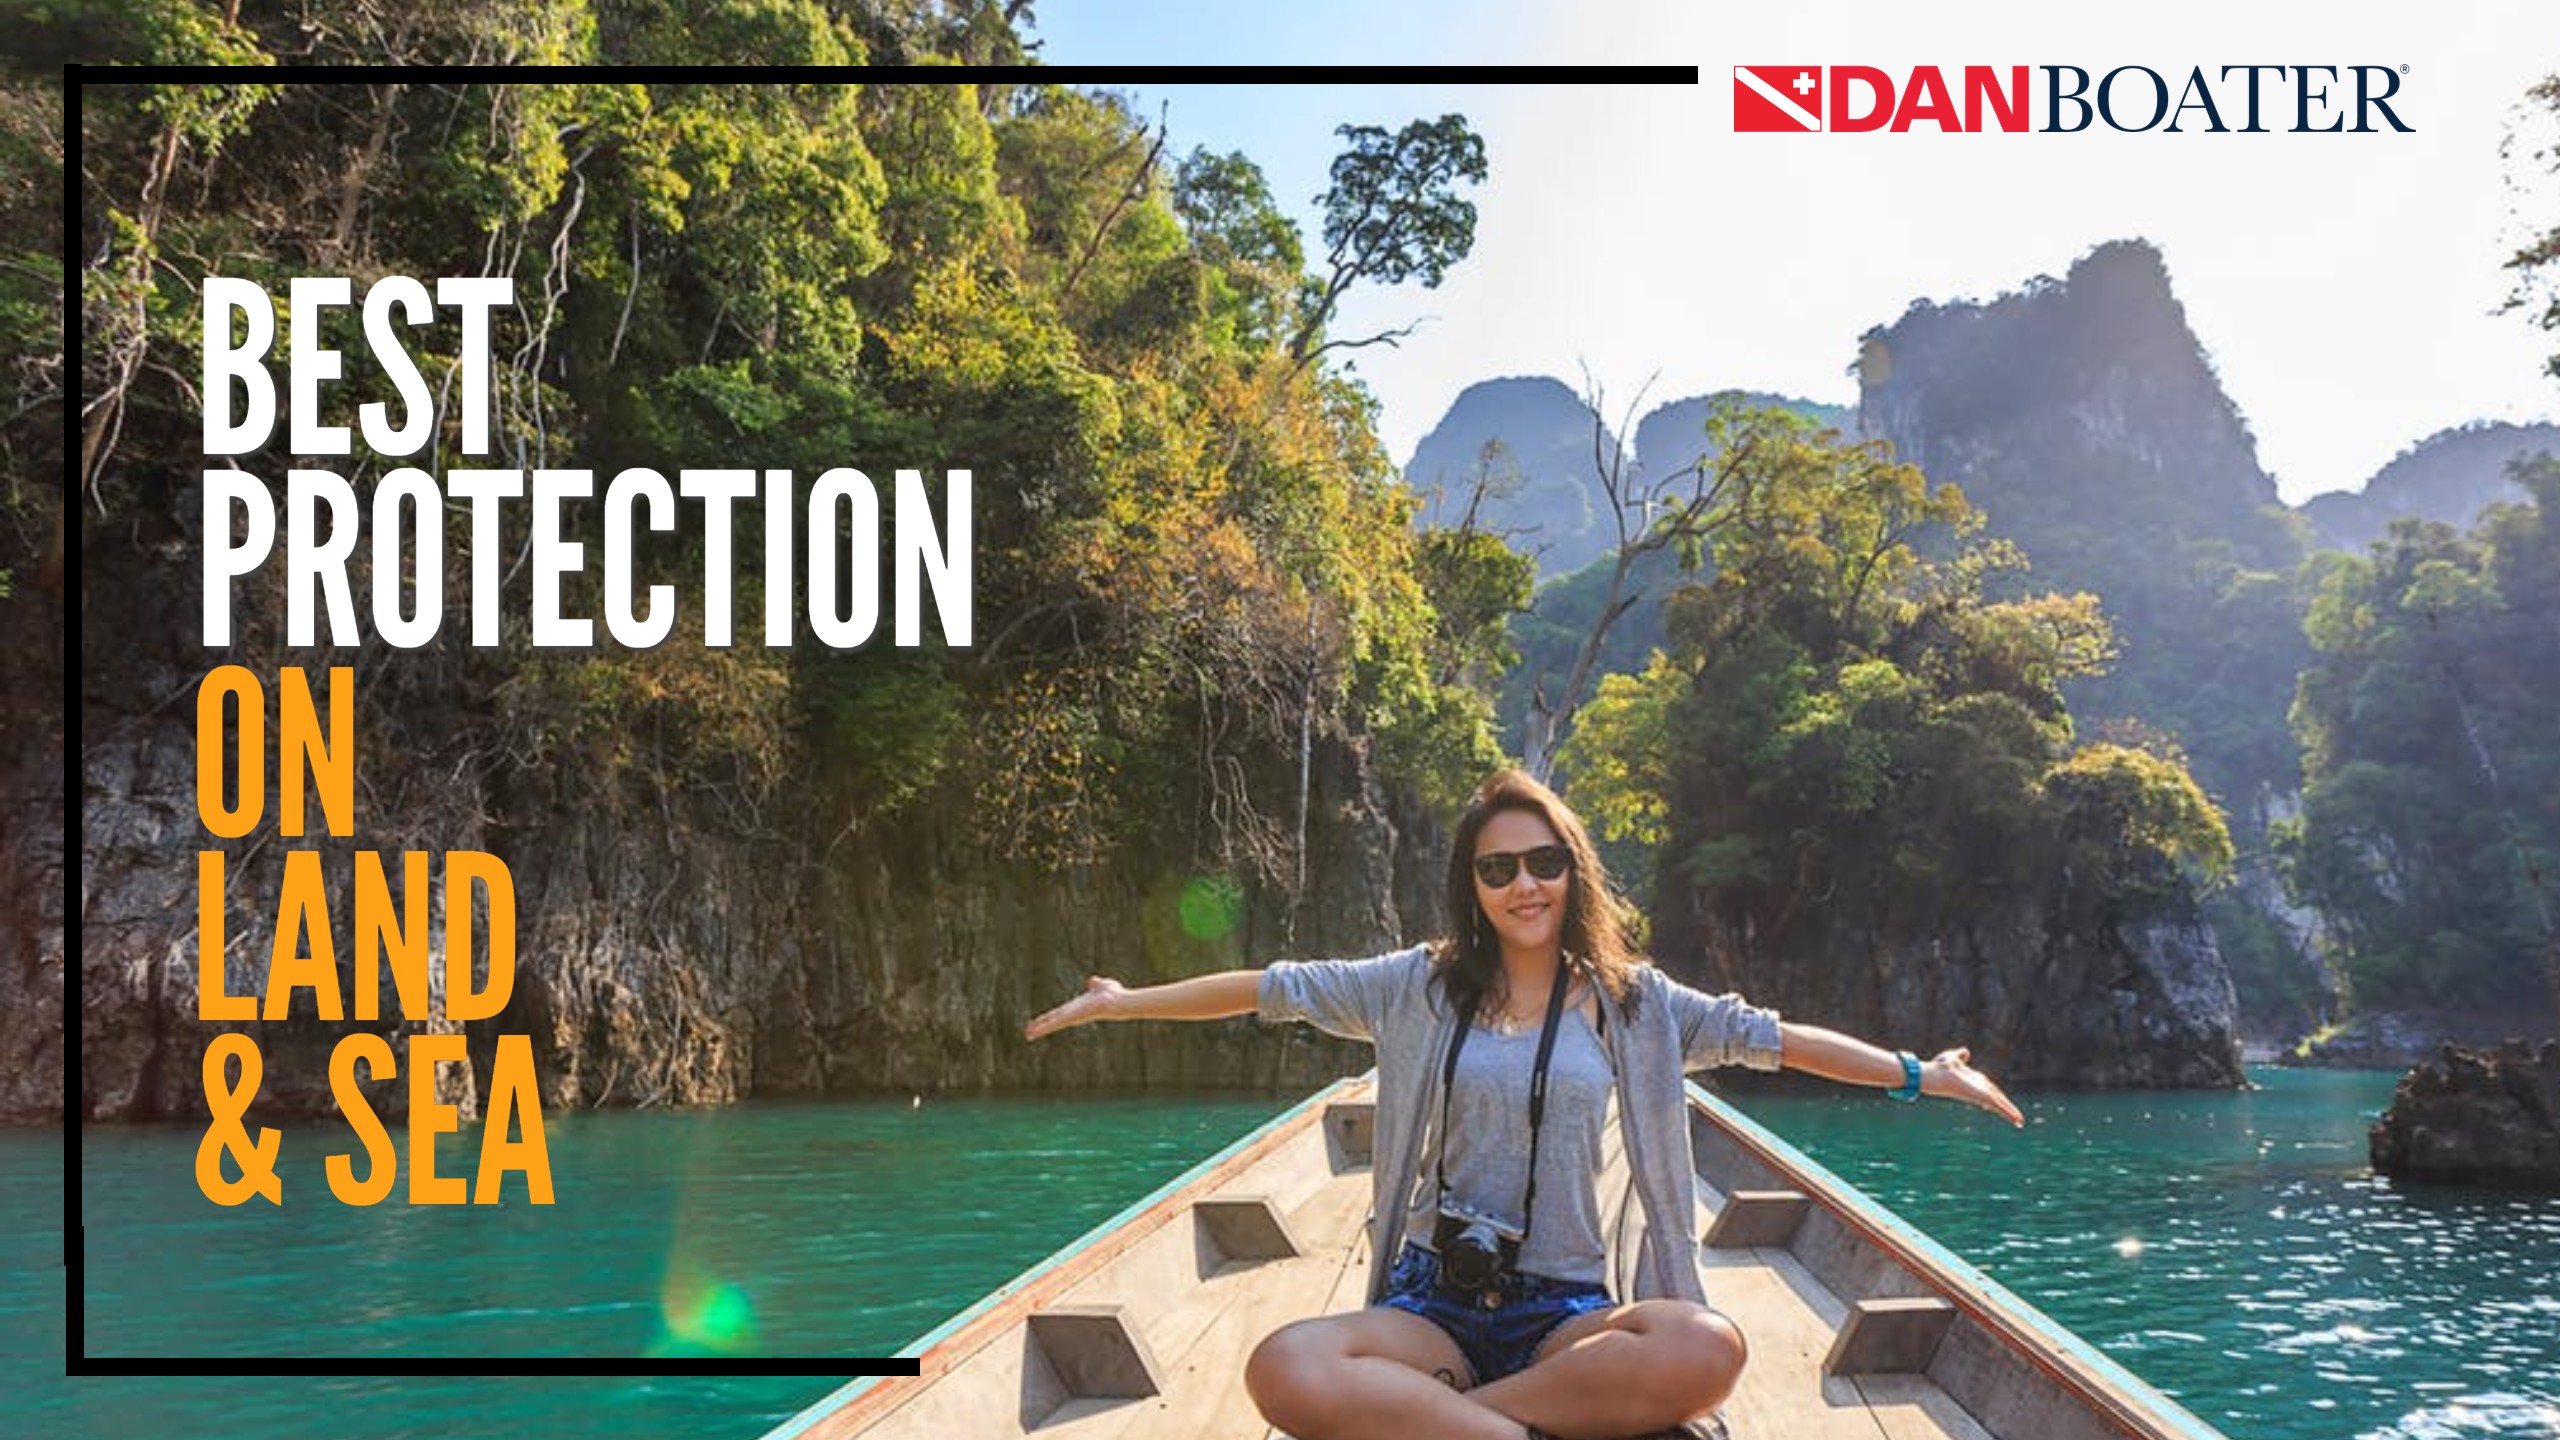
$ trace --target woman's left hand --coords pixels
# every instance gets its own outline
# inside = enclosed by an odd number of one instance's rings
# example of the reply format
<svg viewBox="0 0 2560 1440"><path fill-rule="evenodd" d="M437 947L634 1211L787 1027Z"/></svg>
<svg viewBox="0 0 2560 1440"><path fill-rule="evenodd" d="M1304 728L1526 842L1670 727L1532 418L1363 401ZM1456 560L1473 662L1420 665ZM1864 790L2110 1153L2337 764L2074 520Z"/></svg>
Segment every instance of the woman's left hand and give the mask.
<svg viewBox="0 0 2560 1440"><path fill-rule="evenodd" d="M1995 1082L1970 1066L1969 1048L1959 1047L1942 1052L1924 1064L1921 1088L1923 1094L1967 1103L2000 1115L2016 1127L2023 1127L2023 1115Z"/></svg>

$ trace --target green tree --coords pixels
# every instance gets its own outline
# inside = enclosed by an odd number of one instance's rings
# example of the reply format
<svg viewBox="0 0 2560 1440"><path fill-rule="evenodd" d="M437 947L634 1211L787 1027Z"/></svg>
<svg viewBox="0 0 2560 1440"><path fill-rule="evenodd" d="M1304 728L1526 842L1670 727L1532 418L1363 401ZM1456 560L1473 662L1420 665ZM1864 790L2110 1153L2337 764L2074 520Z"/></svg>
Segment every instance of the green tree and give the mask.
<svg viewBox="0 0 2560 1440"><path fill-rule="evenodd" d="M2232 841L2223 818L2181 763L2149 752L2111 744L2086 745L2048 771L2044 783L2064 809L2064 835L2084 848L2093 870L2117 884L2163 891L2176 884L2176 872L2157 862L2183 862L2209 879L2226 873L2233 859Z"/></svg>
<svg viewBox="0 0 2560 1440"><path fill-rule="evenodd" d="M1591 701L1583 707L1575 733L1558 757L1558 768L1574 805L1590 820L1596 839L1611 848L1606 857L1612 874L1634 895L1652 892L1654 855L1669 836L1668 796L1673 787L1672 712L1695 678L1657 649L1639 674L1614 673L1603 676Z"/></svg>
<svg viewBox="0 0 2560 1440"><path fill-rule="evenodd" d="M1344 293L1362 282L1395 285L1411 278L1432 289L1472 249L1477 210L1458 188L1483 182L1488 172L1483 144L1461 115L1447 114L1434 121L1415 120L1391 135L1381 127L1344 125L1336 131L1350 143L1332 164L1330 187L1324 197L1324 274L1310 279L1288 350L1295 365L1303 367L1325 352L1393 342L1410 332L1405 328L1359 339L1324 339Z"/></svg>
<svg viewBox="0 0 2560 1440"><path fill-rule="evenodd" d="M2538 326L2548 332L2560 331L2560 274L2560 223L2531 239L2505 263L2517 278L2507 307L2527 309ZM2560 120L2560 72L2539 81L2528 92L2528 98L2546 111L2545 122ZM2560 175L2560 140L2547 139L2530 154L2548 172ZM2545 372L2560 379L2560 350L2545 361Z"/></svg>
<svg viewBox="0 0 2560 1440"><path fill-rule="evenodd" d="M2555 859L2560 859L2560 748L2550 736L2560 644L2547 621L2560 597L2560 544L2549 518L2560 497L2560 465L2546 459L2519 472L2532 502L2493 507L2469 535L2435 523L2401 521L2364 557L2336 557L2319 566L2306 629L2319 658L2302 676L2292 720L2302 742L2306 785L2300 817L2276 837L2289 886L2323 915L2328 946L2358 1005L2514 1006L2518 995L2547 987L2560 1014L2560 929L2555 929Z"/></svg>
<svg viewBox="0 0 2560 1440"><path fill-rule="evenodd" d="M1714 549L1713 579L1678 589L1664 608L1668 645L1641 677L1608 677L1564 754L1575 795L1612 834L1661 838L1653 889L1657 929L1676 945L1695 939L1737 981L1759 962L1838 928L1861 934L1945 934L2015 908L2022 896L2054 895L2055 913L2096 928L2139 922L2214 880L2231 861L2222 818L2177 760L2109 744L2076 747L2062 687L2103 667L2113 655L2112 633L2089 595L1988 599L1991 588L2021 561L2012 546L1978 539L1981 520L1960 495L1881 451L1773 417L1727 459L1748 473L1728 511L1703 537ZM1956 543L1932 554L1920 541L1950 535Z"/></svg>
<svg viewBox="0 0 2560 1440"><path fill-rule="evenodd" d="M65 170L59 87L0 81L0 367L0 603L18 599L28 563L33 562L39 588L58 589L62 573L63 507L59 476L64 459L63 394L67 371L63 347L64 259L61 189Z"/></svg>
<svg viewBox="0 0 2560 1440"><path fill-rule="evenodd" d="M1260 168L1241 153L1217 154L1199 148L1178 167L1171 201L1198 253L1220 278L1210 309L1219 324L1232 330L1236 343L1256 350L1278 342L1304 268L1303 244L1296 227L1274 202Z"/></svg>
<svg viewBox="0 0 2560 1440"><path fill-rule="evenodd" d="M679 79L558 84L98 87L83 111L82 233L48 233L59 208L44 184L0 189L20 225L0 253L15 413L0 430L10 489L0 539L27 525L13 499L59 455L58 256L80 255L86 384L115 408L94 423L83 559L140 590L165 569L195 515L180 457L196 450L197 289L209 273L258 279L280 298L294 273L509 276L518 301L493 319L496 465L791 468L803 498L823 468L969 467L974 473L976 646L964 654L873 646L764 649L761 567L738 564L731 648L702 646L703 529L680 501L681 534L639 537L636 580L674 588L680 625L668 645L564 654L531 646L524 518L501 526L499 644L472 645L450 597L475 593L478 534L446 528L444 632L427 648L364 653L367 751L385 758L386 833L433 828L425 797L449 796L531 838L564 815L604 815L635 830L710 828L826 879L852 855L894 864L928 852L1013 873L1095 866L1224 874L1264 913L1301 894L1329 770L1446 808L1498 757L1485 689L1507 658L1501 623L1526 595L1526 563L1486 537L1424 532L1378 440L1375 398L1312 355L1284 362L1301 294L1321 290L1248 159L1218 156L1169 175L1160 133L1111 95L1033 85L691 84L674 67L706 58L704 35L770 60L959 60L1007 49L1022 7L921 1L884 7L633 0L591 12L571 0L460 11L439 0L420 11L354 7L297 36L227 25L204 5L150 12L183 41L327 64L353 60L377 24L425 60L467 54L632 61ZM1344 172L1400 221L1344 244L1362 277L1437 275L1465 249L1416 155L1406 180ZM318 419L351 425L357 405L397 399L351 308L323 317L321 341L349 358ZM283 660L281 565L242 585L232 655L252 668ZM0 110L0 152L59 170L58 96ZM453 326L422 326L410 350L434 391L460 360ZM733 558L763 550L763 506L733 510ZM463 464L449 407L419 464ZM569 508L567 540L600 543L602 505ZM565 585L568 614L603 613L593 574ZM363 503L385 462L360 454L345 467ZM0 557L23 597L27 570L15 547ZM275 449L242 462L272 476L285 458Z"/></svg>
<svg viewBox="0 0 2560 1440"><path fill-rule="evenodd" d="M1524 745L1524 766L1531 774L1546 778L1595 676L1613 630L1644 597L1634 584L1655 555L1675 556L1682 571L1697 569L1716 530L1744 515L1768 452L1812 433L1812 425L1787 411L1718 403L1705 421L1707 450L1701 458L1667 475L1647 476L1635 471L1625 450L1609 441L1596 385L1589 397L1593 425L1592 452L1600 496L1614 542L1603 564L1593 567L1605 574L1587 627L1573 644L1571 664L1557 677L1541 673L1532 678Z"/></svg>

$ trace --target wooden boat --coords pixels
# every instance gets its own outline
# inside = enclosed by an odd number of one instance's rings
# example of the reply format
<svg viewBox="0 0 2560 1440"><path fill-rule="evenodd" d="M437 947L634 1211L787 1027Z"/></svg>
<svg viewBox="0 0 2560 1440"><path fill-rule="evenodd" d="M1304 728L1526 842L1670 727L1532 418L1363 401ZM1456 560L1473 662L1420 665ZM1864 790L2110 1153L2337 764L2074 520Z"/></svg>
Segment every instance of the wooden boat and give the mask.
<svg viewBox="0 0 2560 1440"><path fill-rule="evenodd" d="M1371 1078L1330 1085L900 1351L917 1359L918 1375L856 1380L770 1432L764 1440L961 1440L1038 1435L1044 1440L1278 1440L1249 1403L1240 1378L1253 1345L1288 1320L1358 1308L1366 1288ZM1691 1086L1690 1119L1701 1188L1701 1263L1712 1301L1744 1331L1752 1358L1723 1416L1734 1440L2217 1440L2217 1432L1722 1101Z"/></svg>

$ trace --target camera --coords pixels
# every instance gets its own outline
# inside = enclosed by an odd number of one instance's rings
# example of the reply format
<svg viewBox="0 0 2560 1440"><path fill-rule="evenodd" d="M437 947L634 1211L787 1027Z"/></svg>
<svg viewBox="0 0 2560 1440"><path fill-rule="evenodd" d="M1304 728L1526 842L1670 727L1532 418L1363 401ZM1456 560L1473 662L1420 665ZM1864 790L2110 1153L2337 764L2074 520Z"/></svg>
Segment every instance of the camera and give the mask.
<svg viewBox="0 0 2560 1440"><path fill-rule="evenodd" d="M1514 1269L1525 1231L1444 1200L1434 1230L1434 1246L1439 1258L1443 1288L1468 1292L1486 1291Z"/></svg>

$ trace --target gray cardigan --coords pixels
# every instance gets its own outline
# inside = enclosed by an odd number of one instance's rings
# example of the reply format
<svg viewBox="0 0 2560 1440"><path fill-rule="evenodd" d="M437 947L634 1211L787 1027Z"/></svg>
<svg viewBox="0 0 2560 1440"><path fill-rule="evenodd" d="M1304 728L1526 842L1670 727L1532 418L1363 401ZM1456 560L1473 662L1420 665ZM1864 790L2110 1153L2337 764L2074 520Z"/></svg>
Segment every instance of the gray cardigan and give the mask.
<svg viewBox="0 0 2560 1440"><path fill-rule="evenodd" d="M1621 1300L1662 1297L1706 1301L1696 1264L1696 1194L1683 1076L1690 1070L1731 1063L1776 1070L1780 1061L1779 1016L1732 995L1707 997L1646 964L1636 971L1634 1016L1604 993L1606 1046L1618 1078L1619 1111L1633 1206L1626 1193L1601 1197L1602 1215L1614 1215L1610 1289ZM1370 959L1274 963L1263 972L1257 1013L1267 1021L1304 1020L1336 1036L1372 1042L1377 1053L1378 1091L1373 1158L1370 1302L1382 1295L1420 1164L1429 1117L1437 1113L1441 1056L1456 1019L1429 987L1429 947L1419 946ZM1677 1240L1656 1244L1657 1233Z"/></svg>

